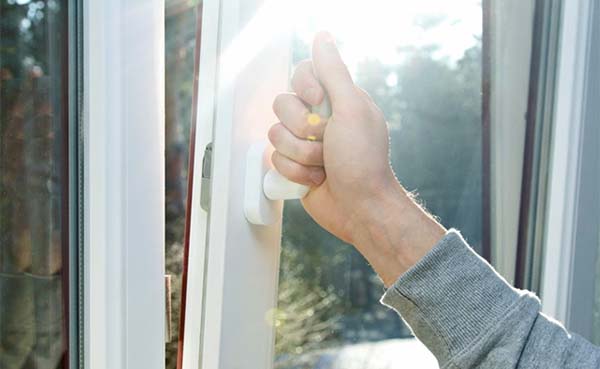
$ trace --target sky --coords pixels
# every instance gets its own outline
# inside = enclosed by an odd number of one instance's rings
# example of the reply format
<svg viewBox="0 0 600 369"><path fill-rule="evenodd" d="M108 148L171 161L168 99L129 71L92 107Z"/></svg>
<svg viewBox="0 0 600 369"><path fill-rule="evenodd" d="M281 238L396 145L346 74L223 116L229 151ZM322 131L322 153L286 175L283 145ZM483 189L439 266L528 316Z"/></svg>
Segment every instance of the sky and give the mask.
<svg viewBox="0 0 600 369"><path fill-rule="evenodd" d="M396 64L402 59L397 51L398 47L425 46L437 43L441 48L433 55L438 58L446 58L450 63L458 60L466 49L474 45L476 41L475 36L481 36L482 20L481 0L320 0L301 0L302 7L295 7L294 24L295 32L301 40L310 43L315 32L319 30L329 30L338 41L343 57L351 69L359 62L367 58L377 59L386 64ZM438 18L442 22L425 31L419 24L427 18L432 19Z"/></svg>

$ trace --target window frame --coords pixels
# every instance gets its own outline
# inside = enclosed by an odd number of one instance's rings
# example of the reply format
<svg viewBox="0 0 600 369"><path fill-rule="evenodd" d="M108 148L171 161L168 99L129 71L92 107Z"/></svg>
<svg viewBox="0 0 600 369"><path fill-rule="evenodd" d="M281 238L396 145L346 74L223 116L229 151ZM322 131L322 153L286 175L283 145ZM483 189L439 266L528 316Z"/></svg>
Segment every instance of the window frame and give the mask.
<svg viewBox="0 0 600 369"><path fill-rule="evenodd" d="M489 89L490 139L490 172L491 212L490 216L492 263L499 273L510 282L514 282L519 224L519 212L521 200L523 163L524 159L526 127L526 115L528 107L528 90L529 84L535 0L523 1L519 0L501 1L488 0L484 3L489 7L489 40L490 85Z"/></svg>
<svg viewBox="0 0 600 369"><path fill-rule="evenodd" d="M218 69L218 58L219 42L218 38L220 22L220 1L212 1L203 1L201 11L197 21L202 21L200 34L199 51L198 79L195 105L196 119L192 123L194 127L194 136L189 138L193 143L190 159L193 166L189 173L194 175L188 179L188 195L192 198L187 203L189 207L186 214L186 223L189 217L189 233L185 246L187 254L187 264L184 268L185 272L184 276L186 288L181 292L186 294L182 299L185 303L183 331L183 340L180 345L181 368L188 369L199 368L202 338L205 278L208 226L208 213L201 207L200 202L202 191L211 190L203 187L211 185L202 181L204 149L212 140Z"/></svg>
<svg viewBox="0 0 600 369"><path fill-rule="evenodd" d="M591 338L592 314L595 280L589 276L594 272L600 235L590 233L590 222L600 221L600 211L589 204L598 199L597 189L600 184L598 174L583 170L584 166L589 166L596 158L590 156L597 145L589 131L594 128L594 118L598 113L598 107L590 103L593 96L598 94L597 88L591 81L598 76L598 71L593 68L593 62L598 63L598 48L597 41L600 24L596 18L600 8L591 0L563 1L558 79L555 112L555 132L552 150L548 215L545 234L545 251L543 263L542 295L544 312L565 323L566 327L587 338ZM592 227L598 228L597 222Z"/></svg>
<svg viewBox="0 0 600 369"><path fill-rule="evenodd" d="M281 221L269 226L254 226L245 220L243 205L246 153L251 144L264 139L269 128L276 120L270 103L275 95L287 89L291 56L291 30L286 19L289 10L272 0L206 0L203 5L203 18L199 73L198 116L196 123L194 170L195 175L192 196L190 246L183 357L183 368L225 368L244 367L269 368L273 366L274 328L269 317L276 305L277 298ZM211 196L208 217L200 205L202 158L204 148L211 139L213 143L211 174Z"/></svg>
<svg viewBox="0 0 600 369"><path fill-rule="evenodd" d="M68 164L65 170L68 181L67 191L68 195L68 251L62 251L68 254L67 260L68 264L67 283L68 289L66 326L67 332L68 368L74 368L81 367L83 363L83 351L84 341L83 337L84 315L82 307L84 283L83 268L83 200L83 136L82 105L83 95L83 36L83 0L67 0L67 26L68 44L67 55L63 56L68 64L68 75L67 79L68 93L67 99L68 111L68 134L66 151Z"/></svg>
<svg viewBox="0 0 600 369"><path fill-rule="evenodd" d="M119 368L164 368L165 357L164 210L164 3L159 0L132 1L120 0L85 1L83 5L83 73L84 90L83 128L84 210L83 214L84 240L84 327L84 367L90 369Z"/></svg>
<svg viewBox="0 0 600 369"><path fill-rule="evenodd" d="M554 118L558 53L560 37L560 24L562 8L562 1L536 1L535 5L531 54L531 63L526 120L525 149L523 160L523 166L517 249L516 255L515 286L539 293L541 287L542 261L547 203L548 181L550 166L550 153L554 128Z"/></svg>

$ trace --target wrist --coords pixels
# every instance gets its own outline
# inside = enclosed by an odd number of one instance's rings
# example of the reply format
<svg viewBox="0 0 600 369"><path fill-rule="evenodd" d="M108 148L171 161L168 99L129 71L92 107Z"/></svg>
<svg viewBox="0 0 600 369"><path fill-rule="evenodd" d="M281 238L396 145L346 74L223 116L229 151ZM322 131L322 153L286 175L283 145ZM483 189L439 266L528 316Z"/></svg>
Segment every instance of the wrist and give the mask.
<svg viewBox="0 0 600 369"><path fill-rule="evenodd" d="M445 229L430 215L417 204L395 178L364 205L360 217L355 223L352 240L354 245L370 263L383 281L387 288L396 281L399 277L428 253L446 233Z"/></svg>

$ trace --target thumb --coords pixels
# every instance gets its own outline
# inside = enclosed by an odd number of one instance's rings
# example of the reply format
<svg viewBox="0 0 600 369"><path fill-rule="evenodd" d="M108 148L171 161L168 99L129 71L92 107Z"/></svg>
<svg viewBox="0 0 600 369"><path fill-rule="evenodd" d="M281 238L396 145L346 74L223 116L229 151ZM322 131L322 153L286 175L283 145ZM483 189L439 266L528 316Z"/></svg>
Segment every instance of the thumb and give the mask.
<svg viewBox="0 0 600 369"><path fill-rule="evenodd" d="M354 83L346 66L343 61L333 38L328 32L321 31L315 36L312 53L312 59L316 76L327 91L333 104L342 101L354 92Z"/></svg>

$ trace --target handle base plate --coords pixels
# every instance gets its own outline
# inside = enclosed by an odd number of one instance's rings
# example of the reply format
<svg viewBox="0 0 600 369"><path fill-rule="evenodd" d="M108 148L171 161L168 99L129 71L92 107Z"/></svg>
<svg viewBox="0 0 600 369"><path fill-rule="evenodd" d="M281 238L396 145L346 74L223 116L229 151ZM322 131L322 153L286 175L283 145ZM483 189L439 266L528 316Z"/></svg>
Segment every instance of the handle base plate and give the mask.
<svg viewBox="0 0 600 369"><path fill-rule="evenodd" d="M273 151L272 147L265 141L252 144L249 148L246 159L245 187L244 200L244 210L246 218L250 223L257 225L270 225L275 223L279 218L281 214L282 200L271 200L266 197L263 190L263 185L264 177L271 167L271 163L270 158Z"/></svg>

